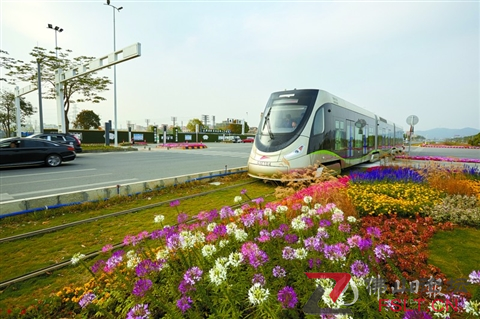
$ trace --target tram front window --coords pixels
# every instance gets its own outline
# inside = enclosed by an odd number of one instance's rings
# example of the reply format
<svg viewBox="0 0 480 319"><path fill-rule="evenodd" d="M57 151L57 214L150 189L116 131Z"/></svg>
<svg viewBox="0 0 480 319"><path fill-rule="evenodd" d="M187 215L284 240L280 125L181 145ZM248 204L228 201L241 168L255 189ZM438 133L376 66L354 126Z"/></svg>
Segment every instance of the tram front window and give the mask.
<svg viewBox="0 0 480 319"><path fill-rule="evenodd" d="M264 119L266 125L262 125L262 130L264 134L268 134L268 124L269 124L271 133L275 134L278 133L288 133L294 131L299 125L303 119L305 114L306 106L300 105L276 105L274 104L269 111L269 116Z"/></svg>

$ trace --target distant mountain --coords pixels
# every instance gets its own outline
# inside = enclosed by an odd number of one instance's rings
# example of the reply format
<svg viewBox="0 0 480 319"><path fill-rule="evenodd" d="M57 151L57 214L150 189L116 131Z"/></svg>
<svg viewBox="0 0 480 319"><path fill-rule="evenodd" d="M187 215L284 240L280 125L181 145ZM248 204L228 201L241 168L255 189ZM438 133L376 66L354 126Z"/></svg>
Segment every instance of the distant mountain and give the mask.
<svg viewBox="0 0 480 319"><path fill-rule="evenodd" d="M430 129L431 130L420 131L414 130L414 134L422 136L430 140L433 139L442 139L458 137L469 136L477 135L480 131L479 129L470 128L456 129L440 128Z"/></svg>

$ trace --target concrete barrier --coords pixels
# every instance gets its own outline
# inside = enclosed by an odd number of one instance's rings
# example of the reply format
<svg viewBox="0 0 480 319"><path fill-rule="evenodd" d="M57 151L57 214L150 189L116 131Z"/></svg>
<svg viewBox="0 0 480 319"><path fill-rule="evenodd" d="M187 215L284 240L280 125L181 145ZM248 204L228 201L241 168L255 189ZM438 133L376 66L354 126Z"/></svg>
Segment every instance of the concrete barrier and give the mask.
<svg viewBox="0 0 480 319"><path fill-rule="evenodd" d="M239 167L228 169L204 172L164 178L140 182L128 184L116 185L74 192L63 193L61 194L37 197L20 200L16 200L6 201L0 204L0 218L60 207L65 206L108 199L113 197L134 195L184 183L202 180L234 174L246 172L248 167Z"/></svg>

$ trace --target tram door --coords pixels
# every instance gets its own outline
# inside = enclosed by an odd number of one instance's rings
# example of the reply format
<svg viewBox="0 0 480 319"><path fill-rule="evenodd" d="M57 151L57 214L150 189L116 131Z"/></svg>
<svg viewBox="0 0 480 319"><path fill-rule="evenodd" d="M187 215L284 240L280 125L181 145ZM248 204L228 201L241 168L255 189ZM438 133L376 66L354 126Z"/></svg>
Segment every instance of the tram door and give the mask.
<svg viewBox="0 0 480 319"><path fill-rule="evenodd" d="M347 148L347 158L349 158L353 157L354 153L353 151L355 144L355 139L354 141L355 135L355 128L354 121L348 120L346 120L347 124L346 130Z"/></svg>

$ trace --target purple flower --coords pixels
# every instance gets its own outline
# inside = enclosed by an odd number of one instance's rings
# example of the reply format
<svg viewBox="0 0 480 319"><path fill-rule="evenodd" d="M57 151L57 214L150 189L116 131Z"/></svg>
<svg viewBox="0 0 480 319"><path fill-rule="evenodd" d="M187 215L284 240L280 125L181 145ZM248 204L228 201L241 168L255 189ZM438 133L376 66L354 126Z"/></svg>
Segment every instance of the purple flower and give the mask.
<svg viewBox="0 0 480 319"><path fill-rule="evenodd" d="M316 237L309 237L304 240L304 245L306 249L311 251L314 250L319 251L323 247L323 243L320 238Z"/></svg>
<svg viewBox="0 0 480 319"><path fill-rule="evenodd" d="M358 242L358 246L360 250L365 251L363 250L368 250L372 245L372 240L369 238L363 238Z"/></svg>
<svg viewBox="0 0 480 319"><path fill-rule="evenodd" d="M346 256L350 249L349 246L343 243L336 243L338 244L330 245L325 245L324 250L325 259L326 258L332 260L341 260L345 259Z"/></svg>
<svg viewBox="0 0 480 319"><path fill-rule="evenodd" d="M176 304L179 309L184 313L189 309L191 308L191 304L193 303L192 299L188 296L182 296L182 298L178 299Z"/></svg>
<svg viewBox="0 0 480 319"><path fill-rule="evenodd" d="M367 264L359 260L356 260L351 266L351 271L353 275L360 278L366 276L369 272L369 268Z"/></svg>
<svg viewBox="0 0 480 319"><path fill-rule="evenodd" d="M150 314L150 312L148 309L148 304L136 304L127 314L127 319L148 319Z"/></svg>
<svg viewBox="0 0 480 319"><path fill-rule="evenodd" d="M179 200L175 200L171 202L170 203L170 207L175 207L180 205L180 204Z"/></svg>
<svg viewBox="0 0 480 319"><path fill-rule="evenodd" d="M184 213L179 213L177 217L177 221L179 224L183 223L189 219L189 218L188 214Z"/></svg>
<svg viewBox="0 0 480 319"><path fill-rule="evenodd" d="M469 280L466 280L469 282L473 284L480 284L480 271L472 271L469 276Z"/></svg>
<svg viewBox="0 0 480 319"><path fill-rule="evenodd" d="M214 233L219 236L223 236L226 235L227 231L227 229L225 225L221 224L214 226L213 233Z"/></svg>
<svg viewBox="0 0 480 319"><path fill-rule="evenodd" d="M390 246L384 244L380 244L376 246L374 250L375 255L378 260L384 260L389 257L393 254L393 250L390 247Z"/></svg>
<svg viewBox="0 0 480 319"><path fill-rule="evenodd" d="M240 195L244 195L248 192L247 191L246 189L242 189L240 193L242 194Z"/></svg>
<svg viewBox="0 0 480 319"><path fill-rule="evenodd" d="M322 261L320 259L314 258L316 259L309 259L308 264L309 264L309 268L312 269L315 267L319 267L321 265Z"/></svg>
<svg viewBox="0 0 480 319"><path fill-rule="evenodd" d="M252 283L253 285L257 283L258 283L262 286L264 286L266 282L265 277L261 274L254 274L253 278L252 279Z"/></svg>
<svg viewBox="0 0 480 319"><path fill-rule="evenodd" d="M289 226L285 224L281 224L278 229L282 232L284 233L288 231L289 230Z"/></svg>
<svg viewBox="0 0 480 319"><path fill-rule="evenodd" d="M124 251L123 250L119 250L115 252L114 252L111 257L107 260L106 265L104 268L104 271L108 272L112 270L121 262L122 262L123 258Z"/></svg>
<svg viewBox="0 0 480 319"><path fill-rule="evenodd" d="M145 276L151 272L160 270L163 266L164 260L154 261L152 261L148 259L144 260L142 260L135 268L136 276L141 277Z"/></svg>
<svg viewBox="0 0 480 319"><path fill-rule="evenodd" d="M257 199L253 199L252 202L257 203L255 204L259 205L264 202L264 199L262 198L255 198Z"/></svg>
<svg viewBox="0 0 480 319"><path fill-rule="evenodd" d="M275 266L272 271L274 277L279 278L285 277L286 276L286 272L283 268L279 266Z"/></svg>
<svg viewBox="0 0 480 319"><path fill-rule="evenodd" d="M97 273L99 270L105 266L105 261L103 260L99 260L95 262L94 265L91 266L91 269L93 273Z"/></svg>
<svg viewBox="0 0 480 319"><path fill-rule="evenodd" d="M295 259L296 256L295 249L292 248L288 246L286 246L282 251L282 257L287 260L291 260Z"/></svg>
<svg viewBox="0 0 480 319"><path fill-rule="evenodd" d="M248 227L246 228L253 226L255 222L255 216L253 214L249 213L250 214L245 214L241 216L241 220L245 227Z"/></svg>
<svg viewBox="0 0 480 319"><path fill-rule="evenodd" d="M153 284L151 280L147 279L140 279L138 280L137 280L132 291L133 294L139 297L143 297L148 290L150 289Z"/></svg>
<svg viewBox="0 0 480 319"><path fill-rule="evenodd" d="M223 219L230 217L234 215L234 213L233 209L229 206L224 206L220 211L220 218Z"/></svg>
<svg viewBox="0 0 480 319"><path fill-rule="evenodd" d="M280 290L277 297L278 301L282 303L282 307L285 309L286 308L295 308L296 304L298 303L298 299L296 294L293 288L289 286L286 286Z"/></svg>
<svg viewBox="0 0 480 319"><path fill-rule="evenodd" d="M271 231L270 235L274 238L278 238L283 237L284 234L283 233L280 229L275 229Z"/></svg>
<svg viewBox="0 0 480 319"><path fill-rule="evenodd" d="M331 225L331 222L328 220L320 220L319 223L319 227L327 227Z"/></svg>
<svg viewBox="0 0 480 319"><path fill-rule="evenodd" d="M184 280L192 284L194 284L200 280L203 273L203 271L199 268L195 266L187 270L184 275Z"/></svg>
<svg viewBox="0 0 480 319"><path fill-rule="evenodd" d="M298 240L298 236L295 234L286 234L285 237L285 241L290 244L296 243Z"/></svg>
<svg viewBox="0 0 480 319"><path fill-rule="evenodd" d="M432 319L432 317L427 313L422 311L416 310L411 310L407 312L405 312L403 319Z"/></svg>
<svg viewBox="0 0 480 319"><path fill-rule="evenodd" d="M381 234L381 230L377 227L367 227L366 231L367 235L373 236L379 238L380 238Z"/></svg>
<svg viewBox="0 0 480 319"><path fill-rule="evenodd" d="M102 252L104 252L104 253L109 251L113 249L113 245L109 244L108 244L103 247L102 248Z"/></svg>
<svg viewBox="0 0 480 319"><path fill-rule="evenodd" d="M353 235L353 236L347 239L347 243L348 243L350 247L358 247L360 242L363 239L358 235Z"/></svg>
<svg viewBox="0 0 480 319"><path fill-rule="evenodd" d="M246 242L248 243L243 244L241 248L241 252L245 260L248 260L251 266L255 268L255 269L260 266L267 262L269 258L267 254L264 251L260 250L256 244L251 242Z"/></svg>
<svg viewBox="0 0 480 319"><path fill-rule="evenodd" d="M89 304L96 298L96 295L92 293L87 293L80 299L79 304L81 307L82 308L86 307Z"/></svg>
<svg viewBox="0 0 480 319"><path fill-rule="evenodd" d="M338 226L339 231L343 232L348 233L351 231L351 227L350 224L342 223Z"/></svg>

